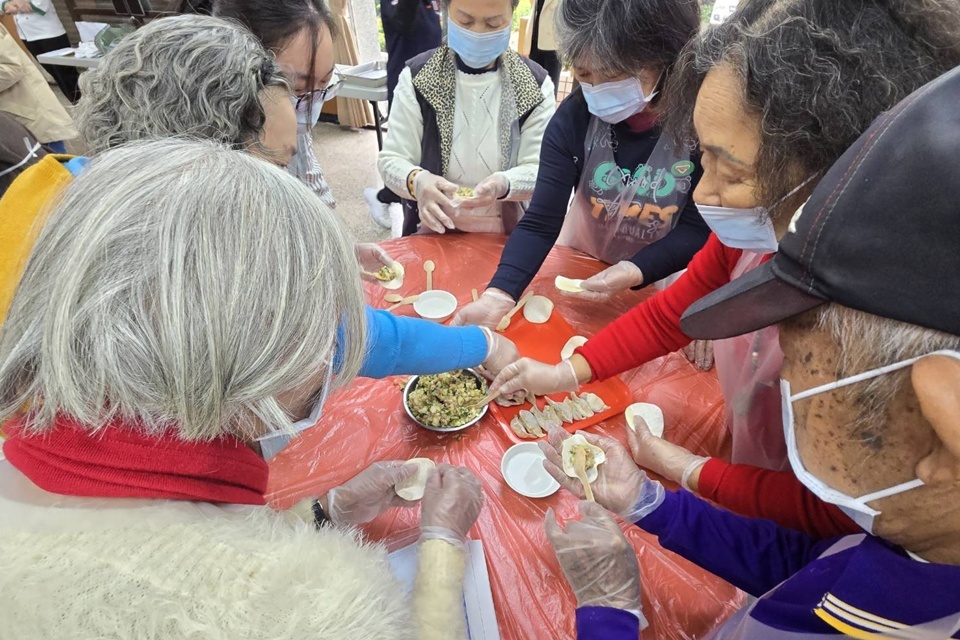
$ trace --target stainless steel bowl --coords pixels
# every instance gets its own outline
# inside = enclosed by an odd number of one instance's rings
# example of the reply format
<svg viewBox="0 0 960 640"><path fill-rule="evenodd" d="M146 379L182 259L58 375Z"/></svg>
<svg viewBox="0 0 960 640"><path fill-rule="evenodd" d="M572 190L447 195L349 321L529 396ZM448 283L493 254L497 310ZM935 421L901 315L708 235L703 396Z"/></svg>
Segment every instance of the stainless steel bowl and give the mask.
<svg viewBox="0 0 960 640"><path fill-rule="evenodd" d="M428 426L416 418L409 405L409 394L416 388L421 376L413 376L405 386L403 392L403 406L408 416L416 423L420 426L428 430L440 433L450 433L464 430L472 426L478 422L487 414L489 405L484 406L477 417L462 425L454 427L440 427ZM464 369L464 373L474 376L481 384L484 389L486 382L477 372L470 369Z"/></svg>

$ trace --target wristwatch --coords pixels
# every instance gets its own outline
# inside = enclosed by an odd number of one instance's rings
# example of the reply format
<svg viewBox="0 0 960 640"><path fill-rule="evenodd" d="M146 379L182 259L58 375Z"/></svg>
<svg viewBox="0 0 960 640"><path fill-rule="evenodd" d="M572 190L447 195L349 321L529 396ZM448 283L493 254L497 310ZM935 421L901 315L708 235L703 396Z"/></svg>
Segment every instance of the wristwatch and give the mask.
<svg viewBox="0 0 960 640"><path fill-rule="evenodd" d="M314 524L318 529L330 522L319 500L315 500L312 505L312 509L314 516Z"/></svg>

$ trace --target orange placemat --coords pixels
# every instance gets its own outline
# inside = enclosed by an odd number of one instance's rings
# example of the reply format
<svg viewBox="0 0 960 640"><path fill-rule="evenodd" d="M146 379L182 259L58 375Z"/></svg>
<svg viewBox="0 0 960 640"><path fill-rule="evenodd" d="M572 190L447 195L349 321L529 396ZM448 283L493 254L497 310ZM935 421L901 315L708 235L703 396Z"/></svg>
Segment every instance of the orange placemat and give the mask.
<svg viewBox="0 0 960 640"><path fill-rule="evenodd" d="M560 353L563 347L576 333L570 325L555 308L548 322L541 324L529 323L520 312L516 314L503 334L515 343L521 355L549 364L555 364L561 361ZM631 392L618 376L599 382L592 382L582 386L581 392L591 392L602 398L609 409L586 419L564 424L564 428L571 433L594 425L623 412L631 402ZM518 443L526 441L515 434L509 424L522 410L531 408L530 402L505 408L494 402L490 404L490 414L511 440ZM566 391L537 398L538 408L545 408L547 396L558 402L563 400L569 395ZM536 438L525 439L530 442Z"/></svg>

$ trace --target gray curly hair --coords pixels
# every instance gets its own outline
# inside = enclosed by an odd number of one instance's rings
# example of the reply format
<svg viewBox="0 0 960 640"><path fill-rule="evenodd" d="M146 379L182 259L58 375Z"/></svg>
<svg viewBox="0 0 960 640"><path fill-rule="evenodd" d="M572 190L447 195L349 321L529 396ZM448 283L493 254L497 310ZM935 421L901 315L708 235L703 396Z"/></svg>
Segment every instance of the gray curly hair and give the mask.
<svg viewBox="0 0 960 640"><path fill-rule="evenodd" d="M41 231L0 334L0 425L30 406L27 429L36 432L49 428L57 414L68 415L94 430L118 418L137 422L151 433L172 427L186 440L210 440L227 432L248 440L267 432L289 432L292 422L275 398L320 376L337 360L336 387L347 384L358 372L365 350L364 306L353 242L333 212L295 178L269 163L219 144L169 138L127 144L101 154L68 188Z"/></svg>
<svg viewBox="0 0 960 640"><path fill-rule="evenodd" d="M692 117L697 95L706 73L720 64L729 65L739 76L743 86L743 109L760 117L761 144L756 160L760 203L771 204L805 177L825 170L853 143L877 116L932 79L960 64L960 2L955 0L746 0L728 21L705 31L686 46L667 85L661 111L663 124L684 144L695 139Z"/></svg>
<svg viewBox="0 0 960 640"><path fill-rule="evenodd" d="M245 28L233 22L208 16L184 15L152 21L124 39L103 60L99 67L82 75L80 81L82 96L75 113L76 122L90 153L95 154L134 140L173 136L189 136L217 141L235 148L255 146L263 153L258 140L266 119L260 92L269 87L288 87L286 80L274 63L272 55Z"/></svg>

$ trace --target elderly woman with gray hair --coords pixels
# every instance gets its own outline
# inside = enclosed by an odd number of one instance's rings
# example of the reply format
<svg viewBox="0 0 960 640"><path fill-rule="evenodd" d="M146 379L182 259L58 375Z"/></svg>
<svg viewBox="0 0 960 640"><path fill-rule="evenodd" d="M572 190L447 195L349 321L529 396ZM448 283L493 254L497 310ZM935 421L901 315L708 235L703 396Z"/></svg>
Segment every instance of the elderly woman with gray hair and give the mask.
<svg viewBox="0 0 960 640"><path fill-rule="evenodd" d="M0 337L0 419L8 433L0 463L0 592L0 629L16 638L98 638L465 638L462 602L463 543L483 504L479 481L467 470L441 465L426 484L421 519L421 563L412 606L385 564L384 550L338 527L369 521L390 506L412 506L396 496L392 485L412 472L384 462L318 498L278 514L264 505L269 468L257 452L257 439L289 430L332 390L348 384L360 369L365 349L364 307L352 242L329 209L293 177L253 157L210 143L161 140L125 145L100 155L66 190L40 234Z"/></svg>
<svg viewBox="0 0 960 640"><path fill-rule="evenodd" d="M77 107L79 127L88 146L96 153L138 140L187 135L218 141L250 152L283 167L296 148L296 122L287 84L269 52L245 29L232 21L193 15L155 20L121 41L96 70L83 74L83 98ZM360 375L379 378L397 374L434 373L481 365L494 374L517 357L516 347L505 337L477 327L452 328L368 308L366 312L368 350ZM13 295L32 243L33 228L42 208L73 178L70 169L86 160L74 160L64 166L53 157L22 175L0 203L0 215L15 222L8 232L10 251L0 258L0 319ZM364 270L379 270L380 261L392 262L377 245L361 244L356 248ZM264 455L269 458L279 453L290 437L280 433L262 443ZM316 423L316 417L300 426L306 428Z"/></svg>
<svg viewBox="0 0 960 640"><path fill-rule="evenodd" d="M479 300L460 311L454 323L493 326L510 310L534 277L554 244L569 245L613 266L584 281L582 293L570 294L592 301L604 301L618 292L651 284L681 270L706 241L709 232L690 197L700 175L697 157L662 133L659 121L662 87L670 77L680 49L699 30L699 3L695 0L562 0L556 12L560 50L581 84L560 106L544 134L537 181L530 206L505 246L496 273Z"/></svg>

